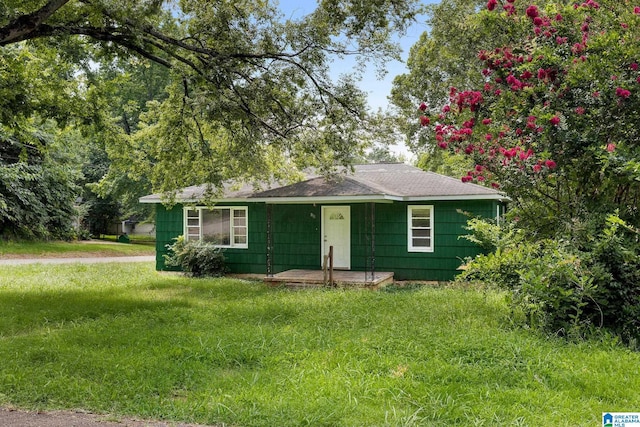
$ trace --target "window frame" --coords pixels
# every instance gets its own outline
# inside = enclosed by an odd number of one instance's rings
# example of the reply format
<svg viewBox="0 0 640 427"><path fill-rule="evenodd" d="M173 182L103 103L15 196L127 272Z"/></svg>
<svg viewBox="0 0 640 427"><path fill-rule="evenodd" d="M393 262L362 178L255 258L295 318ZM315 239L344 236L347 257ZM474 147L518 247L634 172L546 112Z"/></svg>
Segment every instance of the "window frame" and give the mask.
<svg viewBox="0 0 640 427"><path fill-rule="evenodd" d="M407 205L407 244L408 252L418 252L427 253L434 252L434 205ZM419 209L429 209L429 227L413 227L413 221L414 217L413 212ZM414 240L414 230L429 230L429 246L414 246L413 240ZM417 236L415 238L423 238L425 237Z"/></svg>
<svg viewBox="0 0 640 427"><path fill-rule="evenodd" d="M203 211L229 210L229 239L230 243L227 245L215 244L216 247L223 248L247 249L249 244L248 206L218 206L211 208L204 206L184 207L183 235L186 241L195 240L195 234L192 230L191 234L189 229L198 228L198 240L203 240ZM245 226L238 226L234 224L235 215L235 211L244 212ZM245 243L235 243L236 229L244 229ZM193 215L189 217L189 213L194 211L198 212L197 220L198 224L194 226L193 221L197 218ZM191 224L189 220L193 220ZM238 234L240 237L242 234Z"/></svg>

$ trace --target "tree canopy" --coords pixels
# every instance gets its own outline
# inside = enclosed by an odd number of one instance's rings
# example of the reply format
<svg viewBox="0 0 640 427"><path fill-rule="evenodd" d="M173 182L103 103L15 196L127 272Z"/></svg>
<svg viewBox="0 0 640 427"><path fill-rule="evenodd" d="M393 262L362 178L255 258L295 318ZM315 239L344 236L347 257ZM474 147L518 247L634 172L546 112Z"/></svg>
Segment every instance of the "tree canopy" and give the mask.
<svg viewBox="0 0 640 427"><path fill-rule="evenodd" d="M60 145L49 143L56 138L42 138L38 123L46 123L54 137L62 132L74 135L74 155L89 161L108 157L108 173L92 184L74 174L67 188L87 184L102 197L116 194L134 201L141 191L171 192L186 185L209 183L214 187L229 179L285 179L298 169L313 166L328 172L336 165L347 165L361 155L370 138L364 138L368 111L364 94L357 88L357 79L365 66L375 66L382 71L386 60L398 57L399 49L389 36L403 31L419 11L419 0L322 0L311 14L293 20L283 15L275 1L144 0L133 2L105 0L0 0L0 108L1 166L18 169L42 156L53 155ZM354 55L359 62L354 72L336 78L329 72L333 59ZM2 218L9 221L9 210L0 202Z"/></svg>
<svg viewBox="0 0 640 427"><path fill-rule="evenodd" d="M479 11L466 17L468 27L479 28L485 37L484 42L472 44L479 49L473 57L462 50L458 59L476 73L472 79L467 72L454 74L447 81L451 84L445 96L437 87L435 100L429 91L421 105L420 134L430 146L467 157L472 167L461 177L464 181L487 182L504 190L520 209L519 215L531 221L533 229L554 232L563 227L570 227L576 218L585 218L597 212L605 214L618 210L625 219L638 223L637 200L640 188L638 184L638 112L640 41L635 31L640 21L638 10L628 2L590 0L583 3L506 1L502 3L491 1ZM422 66L411 71L413 76L441 72L451 62L448 58L429 66L424 62L420 46L413 49L413 62ZM422 42L429 46L435 40L425 37ZM398 87L406 76L396 82Z"/></svg>
<svg viewBox="0 0 640 427"><path fill-rule="evenodd" d="M365 118L366 108L364 97L350 76L333 82L329 73L330 62L335 56L356 55L363 65L372 60L381 65L384 60L398 55L398 47L388 39L392 32L402 31L417 12L416 0L379 0L368 2L348 0L324 0L312 14L297 20L286 19L272 1L165 1L116 2L104 0L54 0L25 3L5 0L0 5L4 18L0 23L0 47L26 41L45 41L58 47L60 54L91 67L90 61L118 57L136 57L170 68L173 79L166 98L150 108L139 134L122 140L120 146L110 147L114 156L133 158L127 165L142 174L149 174L156 189L171 190L190 181L218 183L231 176L270 176L275 164L297 166L311 164L325 168L339 163L346 164L361 146L353 134Z"/></svg>

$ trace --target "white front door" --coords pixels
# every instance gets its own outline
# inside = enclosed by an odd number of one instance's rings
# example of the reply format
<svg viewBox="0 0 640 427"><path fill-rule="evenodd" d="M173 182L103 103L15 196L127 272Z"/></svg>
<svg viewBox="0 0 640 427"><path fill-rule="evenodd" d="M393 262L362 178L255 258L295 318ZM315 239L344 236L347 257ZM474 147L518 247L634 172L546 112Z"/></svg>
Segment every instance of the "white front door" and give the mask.
<svg viewBox="0 0 640 427"><path fill-rule="evenodd" d="M328 254L330 246L333 246L333 264L334 268L343 269L350 269L350 206L322 206L322 260L324 260L324 256Z"/></svg>

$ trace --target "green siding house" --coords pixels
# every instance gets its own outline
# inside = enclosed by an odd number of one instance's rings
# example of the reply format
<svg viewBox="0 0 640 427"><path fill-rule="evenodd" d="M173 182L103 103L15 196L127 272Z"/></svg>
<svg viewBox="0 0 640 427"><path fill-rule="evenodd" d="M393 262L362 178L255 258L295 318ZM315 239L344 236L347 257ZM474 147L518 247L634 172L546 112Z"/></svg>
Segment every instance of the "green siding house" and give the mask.
<svg viewBox="0 0 640 427"><path fill-rule="evenodd" d="M480 253L480 248L459 236L466 234L465 226L468 217L461 212L488 218L497 218L504 210L506 196L495 190L426 171L404 164L355 165L355 171L330 181L316 175L298 183L256 191L249 186L238 189L229 187L211 209L200 203L206 186L187 187L177 195L177 204L171 209L164 208L160 195L151 195L140 198L141 203L156 203L156 267L163 271L167 244L181 234L189 240L200 239L213 241L225 248L225 256L231 273L250 273L268 276L292 269L321 270L329 247L333 247L333 264L335 269L369 272L382 271L393 272L396 280L446 281L453 278L465 258Z"/></svg>

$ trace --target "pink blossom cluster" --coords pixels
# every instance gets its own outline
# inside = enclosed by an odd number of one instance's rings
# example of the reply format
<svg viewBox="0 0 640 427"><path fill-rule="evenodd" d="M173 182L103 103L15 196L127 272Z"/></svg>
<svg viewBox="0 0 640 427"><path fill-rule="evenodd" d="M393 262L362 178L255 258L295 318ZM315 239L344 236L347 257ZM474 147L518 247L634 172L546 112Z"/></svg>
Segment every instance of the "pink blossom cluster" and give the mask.
<svg viewBox="0 0 640 427"><path fill-rule="evenodd" d="M570 111L560 112L551 110L563 104L563 97L572 97L573 88L567 85L564 76L588 60L590 39L602 34L595 24L591 14L600 9L600 4L593 0L573 4L575 9L585 8L582 19L576 22L575 32L563 34L567 29L565 18L557 12L550 16L533 4L523 6L524 14L520 22L530 25L534 32L530 40L540 38L538 43L532 43L530 48L515 50L510 47L502 47L480 51L477 56L484 64L483 74L486 80L482 91L459 91L455 88L450 89L448 102L440 112L429 117L426 113L427 107L424 102L419 108L423 113L420 119L420 124L433 131L438 147L470 156L476 161L476 167L461 178L463 182L490 182L494 173L501 169L508 168L519 173L528 173L542 177L557 168L557 164L538 142L542 138L553 140L572 126L572 120L587 113L586 106L574 105L570 107ZM611 81L619 81L612 86L619 103L623 103L634 95L634 89L627 86L629 75L640 85L640 66L637 62L631 61L623 77L612 76ZM505 119L495 123L493 119L485 116L492 114L495 105L509 104L513 96L522 91L538 101L529 109L533 114L520 109L505 110ZM553 44L557 46L567 45L571 42L571 46L558 48L564 53L565 63L555 61L535 52L535 46ZM494 11L501 4L507 16L516 15L515 0L487 0L487 10ZM616 150L616 143L607 143L604 149L609 152ZM598 90L591 92L594 99L601 98ZM640 6L633 8L633 14L640 15Z"/></svg>
<svg viewBox="0 0 640 427"><path fill-rule="evenodd" d="M481 92L477 91L468 91L458 92L456 88L452 87L450 90L450 99L451 103L457 105L459 111L461 111L468 107L472 112L477 110L484 100Z"/></svg>

